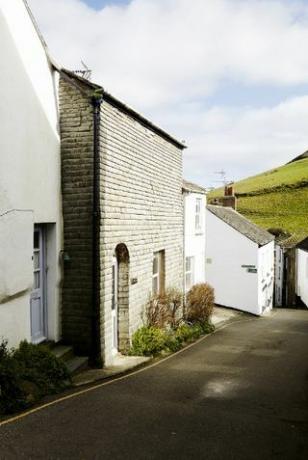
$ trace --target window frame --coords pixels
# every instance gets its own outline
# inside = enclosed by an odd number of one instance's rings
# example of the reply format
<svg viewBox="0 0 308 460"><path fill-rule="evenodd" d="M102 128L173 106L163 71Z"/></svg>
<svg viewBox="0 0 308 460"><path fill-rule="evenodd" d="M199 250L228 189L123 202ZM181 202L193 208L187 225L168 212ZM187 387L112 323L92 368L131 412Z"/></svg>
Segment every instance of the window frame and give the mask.
<svg viewBox="0 0 308 460"><path fill-rule="evenodd" d="M193 256L186 256L185 259L185 292L188 292L190 288L194 285L195 269L195 257ZM187 278L188 274L191 277L190 284L188 287ZM190 268L188 271L187 267L187 263L188 259L190 262Z"/></svg>

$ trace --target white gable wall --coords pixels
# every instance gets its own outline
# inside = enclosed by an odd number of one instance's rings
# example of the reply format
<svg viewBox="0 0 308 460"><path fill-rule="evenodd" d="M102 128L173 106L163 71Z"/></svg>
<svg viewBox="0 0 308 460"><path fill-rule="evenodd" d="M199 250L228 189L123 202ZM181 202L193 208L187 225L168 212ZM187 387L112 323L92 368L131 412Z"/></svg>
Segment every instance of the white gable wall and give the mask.
<svg viewBox="0 0 308 460"><path fill-rule="evenodd" d="M49 302L49 339L59 339L59 287L61 275L59 260L59 253L62 246L62 227L60 167L60 141L57 129L57 106L54 88L55 76L49 66L44 49L22 0L0 0L0 32L1 54L0 90L1 94L0 117L0 233L0 243L1 265L6 274L5 279L0 280L0 338L9 338L9 345L16 346L22 338L30 339L30 296L33 280L33 264L32 260L34 224L52 224L47 232L52 237L47 242L48 277L51 283L47 294ZM26 219L24 225L19 223Z"/></svg>
<svg viewBox="0 0 308 460"><path fill-rule="evenodd" d="M200 283L205 281L205 216L206 196L202 194L188 192L184 192L184 206L185 220L184 224L185 244L185 257L194 257L193 280L193 284ZM200 213L201 221L201 229L196 232L195 224L196 202L197 198L202 200L201 215ZM184 261L184 272L185 270L185 259Z"/></svg>
<svg viewBox="0 0 308 460"><path fill-rule="evenodd" d="M261 314L272 309L273 305L274 279L274 249L275 243L273 241L259 248L258 253L258 290L259 292L258 296L259 314Z"/></svg>
<svg viewBox="0 0 308 460"><path fill-rule="evenodd" d="M259 314L258 295L258 273L248 273L247 268L242 267L242 265L250 265L258 267L258 245L237 231L207 210L206 213L206 266L205 273L206 281L215 288L215 303L245 311L255 314Z"/></svg>
<svg viewBox="0 0 308 460"><path fill-rule="evenodd" d="M297 248L296 253L296 268L297 272L296 289L296 294L300 297L304 304L308 307L308 252Z"/></svg>

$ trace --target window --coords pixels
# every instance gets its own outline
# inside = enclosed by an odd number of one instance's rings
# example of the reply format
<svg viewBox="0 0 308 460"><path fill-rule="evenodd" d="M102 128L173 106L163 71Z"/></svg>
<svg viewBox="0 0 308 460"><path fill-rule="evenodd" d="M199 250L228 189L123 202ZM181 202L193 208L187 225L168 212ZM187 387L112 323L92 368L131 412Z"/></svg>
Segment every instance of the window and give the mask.
<svg viewBox="0 0 308 460"><path fill-rule="evenodd" d="M164 251L160 251L153 254L153 263L152 284L152 293L155 294L160 294L164 292Z"/></svg>
<svg viewBox="0 0 308 460"><path fill-rule="evenodd" d="M195 231L197 232L201 230L202 229L201 216L202 199L200 198L196 198L195 213Z"/></svg>
<svg viewBox="0 0 308 460"><path fill-rule="evenodd" d="M193 286L194 282L194 257L186 257L185 260L185 288L186 292Z"/></svg>

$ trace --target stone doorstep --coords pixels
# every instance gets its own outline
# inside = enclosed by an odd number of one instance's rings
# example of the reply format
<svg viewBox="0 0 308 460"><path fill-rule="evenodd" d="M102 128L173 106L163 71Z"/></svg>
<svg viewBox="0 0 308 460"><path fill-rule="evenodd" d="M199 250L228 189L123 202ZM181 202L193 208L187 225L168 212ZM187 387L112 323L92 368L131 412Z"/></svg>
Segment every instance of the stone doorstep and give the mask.
<svg viewBox="0 0 308 460"><path fill-rule="evenodd" d="M72 380L73 386L77 387L83 385L89 384L98 381L103 380L119 375L121 375L139 367L151 360L152 358L148 357L132 356L126 356L119 354L114 358L112 365L110 365L101 369L89 369L82 372L77 375L73 376Z"/></svg>

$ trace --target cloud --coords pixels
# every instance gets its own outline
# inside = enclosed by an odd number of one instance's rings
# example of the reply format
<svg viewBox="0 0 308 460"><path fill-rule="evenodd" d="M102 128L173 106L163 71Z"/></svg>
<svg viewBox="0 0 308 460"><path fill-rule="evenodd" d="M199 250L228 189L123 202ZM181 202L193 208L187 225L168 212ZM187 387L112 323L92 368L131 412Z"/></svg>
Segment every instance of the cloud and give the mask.
<svg viewBox="0 0 308 460"><path fill-rule="evenodd" d="M186 139L190 148L187 152L186 170L188 176L202 182L209 181L208 170L224 167L236 178L265 168L276 160L281 163L302 150L307 143L306 128L300 117L306 115L307 98L292 99L274 107L255 108L251 107L206 107L205 102L210 95L212 100L226 80L253 89L254 85L282 87L308 84L308 56L305 50L308 44L308 7L305 2L280 0L158 0L133 0L126 5L106 7L97 12L78 0L28 0L53 55L64 66L72 69L79 68L81 58L93 71L93 79L114 94L178 136ZM196 171L206 171L204 180Z"/></svg>

